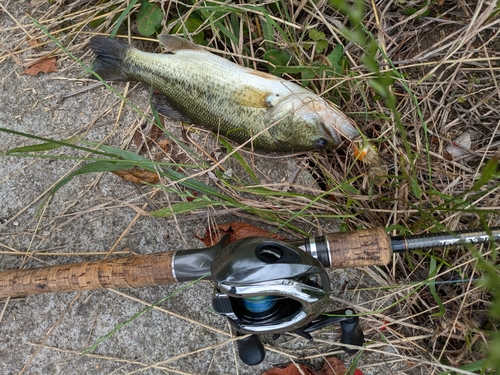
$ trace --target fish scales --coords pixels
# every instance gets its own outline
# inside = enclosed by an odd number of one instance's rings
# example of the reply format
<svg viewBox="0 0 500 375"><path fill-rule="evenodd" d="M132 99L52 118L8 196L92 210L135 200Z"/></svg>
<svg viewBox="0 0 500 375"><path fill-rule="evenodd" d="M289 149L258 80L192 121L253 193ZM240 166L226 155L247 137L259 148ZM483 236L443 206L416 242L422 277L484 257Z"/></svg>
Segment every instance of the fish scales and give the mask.
<svg viewBox="0 0 500 375"><path fill-rule="evenodd" d="M280 95L286 95L289 89L281 90L270 86L266 79L258 77L252 78L250 74L234 64L225 64L226 60L208 53L203 53L205 58L201 61L199 52L187 50L178 52L174 55L162 55L143 52L135 49L130 49L124 62L125 70L130 79L146 83L167 96L171 105L178 111L186 116L195 124L203 125L218 134L223 134L241 144L247 141L253 136L265 131L252 142L255 148L270 151L293 151L293 145L279 144L273 138L265 129L269 127L264 121L265 113L269 108L243 105L235 102L234 98L245 96L244 90L249 90L249 80L255 86L267 93L280 91ZM276 80L276 83L282 84L282 80Z"/></svg>

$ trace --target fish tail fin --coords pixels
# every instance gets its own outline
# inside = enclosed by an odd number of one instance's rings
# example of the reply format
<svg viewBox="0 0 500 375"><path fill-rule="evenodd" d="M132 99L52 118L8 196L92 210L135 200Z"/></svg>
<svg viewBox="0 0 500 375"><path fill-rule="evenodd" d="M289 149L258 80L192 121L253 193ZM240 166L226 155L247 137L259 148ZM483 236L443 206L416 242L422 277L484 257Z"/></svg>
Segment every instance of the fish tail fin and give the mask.
<svg viewBox="0 0 500 375"><path fill-rule="evenodd" d="M108 38L103 36L93 36L89 42L89 46L95 55L97 56L93 64L93 70L104 80L128 81L128 78L124 68L124 62L128 50L132 47L115 39Z"/></svg>

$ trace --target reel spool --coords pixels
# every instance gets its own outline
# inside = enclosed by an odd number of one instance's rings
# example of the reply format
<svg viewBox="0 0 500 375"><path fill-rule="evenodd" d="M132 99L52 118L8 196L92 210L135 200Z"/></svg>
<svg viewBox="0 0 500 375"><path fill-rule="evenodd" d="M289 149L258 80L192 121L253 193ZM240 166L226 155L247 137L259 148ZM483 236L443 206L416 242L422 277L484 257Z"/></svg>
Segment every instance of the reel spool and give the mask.
<svg viewBox="0 0 500 375"><path fill-rule="evenodd" d="M250 237L235 242L225 247L217 253L212 264L211 272L217 291L213 300L213 307L220 314L227 317L230 323L239 334L254 334L249 337L238 341L240 359L251 365L260 363L264 358L265 352L257 334L278 334L294 331L306 326L323 313L329 302L328 294L331 289L326 271L319 261L297 247L280 241L262 237Z"/></svg>

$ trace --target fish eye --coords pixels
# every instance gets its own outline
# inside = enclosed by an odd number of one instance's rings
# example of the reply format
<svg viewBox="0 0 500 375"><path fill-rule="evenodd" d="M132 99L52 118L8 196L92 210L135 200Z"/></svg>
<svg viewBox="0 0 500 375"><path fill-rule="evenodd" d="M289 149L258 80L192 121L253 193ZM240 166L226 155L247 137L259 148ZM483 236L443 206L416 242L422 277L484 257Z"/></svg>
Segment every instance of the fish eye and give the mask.
<svg viewBox="0 0 500 375"><path fill-rule="evenodd" d="M328 143L328 142L325 138L321 137L319 138L317 138L314 142L316 150L317 149L322 149L326 147Z"/></svg>

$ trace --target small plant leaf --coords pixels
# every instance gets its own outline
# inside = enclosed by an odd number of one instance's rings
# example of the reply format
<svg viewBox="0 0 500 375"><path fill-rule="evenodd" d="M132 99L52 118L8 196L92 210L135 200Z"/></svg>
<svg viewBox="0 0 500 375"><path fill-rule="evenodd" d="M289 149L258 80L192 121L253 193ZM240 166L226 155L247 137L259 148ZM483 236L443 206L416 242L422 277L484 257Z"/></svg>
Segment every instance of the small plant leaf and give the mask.
<svg viewBox="0 0 500 375"><path fill-rule="evenodd" d="M235 160L239 162L240 164L256 184L259 184L260 182L257 176L252 168L243 157L240 153L236 152L233 153L233 149L230 143L231 142L226 141L225 139L219 138L219 142L220 142L224 145L227 150L228 154L232 154Z"/></svg>
<svg viewBox="0 0 500 375"><path fill-rule="evenodd" d="M175 34L181 34L186 31L191 34L194 43L198 44L202 44L205 38L205 35L203 31L197 32L199 33L194 34L203 23L203 21L197 18L191 17L183 21L183 23L179 23L173 28L172 33ZM170 23L175 21L173 19Z"/></svg>
<svg viewBox="0 0 500 375"><path fill-rule="evenodd" d="M370 86L381 96L384 98L387 98L392 95L389 88L393 84L395 80L394 78L389 71L385 73L380 75L380 76L370 80L369 81Z"/></svg>
<svg viewBox="0 0 500 375"><path fill-rule="evenodd" d="M129 168L134 167L136 163L127 161L115 160L101 160L103 161L98 161L87 164L75 171L58 182L51 191L50 195L54 195L57 191L67 183L74 177L88 173L103 172L120 170Z"/></svg>
<svg viewBox="0 0 500 375"><path fill-rule="evenodd" d="M102 150L119 158L122 158L126 160L133 161L141 162L147 165L151 163L151 161L143 156L130 151L120 149L115 147L104 145L99 145L99 148Z"/></svg>
<svg viewBox="0 0 500 375"><path fill-rule="evenodd" d="M359 190L354 187L349 183L344 183L341 185L341 189L347 193L352 194L360 194Z"/></svg>
<svg viewBox="0 0 500 375"><path fill-rule="evenodd" d="M498 155L494 155L484 166L481 175L478 180L476 180L473 186L473 189L477 191L478 190L492 179L498 168L498 165L499 159Z"/></svg>
<svg viewBox="0 0 500 375"><path fill-rule="evenodd" d="M6 155L21 153L35 152L52 150L60 147L64 147L60 144L51 142L48 142L44 143L27 146L19 147L11 149L6 152Z"/></svg>
<svg viewBox="0 0 500 375"><path fill-rule="evenodd" d="M109 18L109 12L116 9L117 5L112 5L105 9L106 10L100 11L89 23L90 28L96 28L103 24L104 22L109 21L108 16ZM123 12L121 16L115 16L111 24L116 22L115 27L116 30L118 29L126 16L126 13L129 12L138 0L132 0L126 10ZM116 34L116 31L110 34L110 37L114 38Z"/></svg>
<svg viewBox="0 0 500 375"><path fill-rule="evenodd" d="M327 58L331 65L338 74L342 71L341 61L344 53L343 48L341 44L336 44L334 48L327 56Z"/></svg>
<svg viewBox="0 0 500 375"><path fill-rule="evenodd" d="M275 74L280 75L285 73L290 74L301 74L305 71L307 70L311 70L312 69L306 66L278 66L273 70L273 74Z"/></svg>
<svg viewBox="0 0 500 375"><path fill-rule="evenodd" d="M315 29L311 29L309 32L309 36L312 40L317 42L318 41L324 40L326 35L325 34L324 32L319 31Z"/></svg>
<svg viewBox="0 0 500 375"><path fill-rule="evenodd" d="M316 71L310 68L309 68L306 67L302 70L301 75L302 86L307 86L311 80L317 77L320 72L316 72Z"/></svg>
<svg viewBox="0 0 500 375"><path fill-rule="evenodd" d="M418 178L411 178L411 184L412 190L414 194L416 197L420 197L422 196L422 192L420 188L419 183L417 179Z"/></svg>
<svg viewBox="0 0 500 375"><path fill-rule="evenodd" d="M285 51L277 49L267 50L263 57L263 59L269 62L275 66L271 66L269 67L274 73L274 67L283 66L287 66L290 60L291 56Z"/></svg>
<svg viewBox="0 0 500 375"><path fill-rule="evenodd" d="M121 25L127 16L133 8L137 2L139 0L131 0L128 6L127 7L120 15L117 19L114 27L111 33L110 32L110 37L113 38L115 37ZM111 9L115 9L116 7L117 6L113 6L109 8Z"/></svg>
<svg viewBox="0 0 500 375"><path fill-rule="evenodd" d="M162 12L160 8L157 4L152 4L145 0L141 0L141 6L137 14L136 20L137 24L137 28L140 34L146 37L148 37L154 34L161 24L163 16Z"/></svg>
<svg viewBox="0 0 500 375"><path fill-rule="evenodd" d="M491 367L491 363L486 359L480 359L478 360L458 367L459 369L471 372L472 371L482 371L481 374L485 374L484 370L489 368ZM456 374L457 372L448 371L444 371L436 375L443 375ZM496 347L495 348L495 353L498 353L500 350L500 346ZM490 350L492 350L492 346L490 344Z"/></svg>
<svg viewBox="0 0 500 375"><path fill-rule="evenodd" d="M328 41L324 40L320 40L316 42L316 51L317 53L321 53L327 49L329 44L328 45Z"/></svg>
<svg viewBox="0 0 500 375"><path fill-rule="evenodd" d="M21 136L31 139L42 141L48 144L55 144L92 153L96 155L102 155L108 157L112 156L106 153L88 148L75 145L73 139L66 141L59 141L34 135L5 128L0 127L0 132L3 132L9 134ZM19 148L15 148L10 150L5 154L21 153L18 151L24 147ZM24 152L29 152L34 150L25 149ZM38 145L34 145L32 146L26 146L27 148L39 146Z"/></svg>
<svg viewBox="0 0 500 375"><path fill-rule="evenodd" d="M431 316L435 317L439 317L444 315L445 311L445 308L438 294L436 289L436 285L433 281L429 283L429 288L431 292L431 293L439 307L440 311L431 315ZM433 276L434 275L440 270L437 268L436 259L433 257L431 257L430 262L429 275Z"/></svg>

